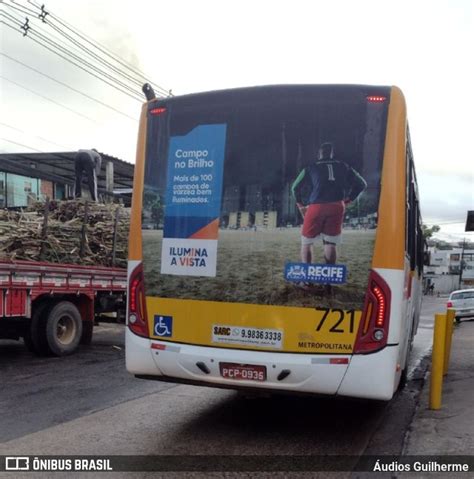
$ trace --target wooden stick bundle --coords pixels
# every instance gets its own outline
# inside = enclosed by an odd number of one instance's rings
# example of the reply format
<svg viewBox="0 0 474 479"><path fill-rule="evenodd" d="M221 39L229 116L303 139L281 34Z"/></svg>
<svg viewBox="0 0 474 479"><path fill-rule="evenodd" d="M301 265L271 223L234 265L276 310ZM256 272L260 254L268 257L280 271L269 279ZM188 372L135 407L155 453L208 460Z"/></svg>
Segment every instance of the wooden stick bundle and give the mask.
<svg viewBox="0 0 474 479"><path fill-rule="evenodd" d="M0 210L0 259L9 259L43 261L61 263L126 267L128 250L129 213L122 205L87 202L81 200L38 202L21 211Z"/></svg>

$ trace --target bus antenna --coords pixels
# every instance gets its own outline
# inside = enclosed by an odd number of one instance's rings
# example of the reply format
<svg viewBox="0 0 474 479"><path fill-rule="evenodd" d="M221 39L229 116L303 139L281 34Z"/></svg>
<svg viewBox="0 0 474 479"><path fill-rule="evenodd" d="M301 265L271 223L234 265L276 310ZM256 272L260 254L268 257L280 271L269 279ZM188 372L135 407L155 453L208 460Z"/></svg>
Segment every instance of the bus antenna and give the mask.
<svg viewBox="0 0 474 479"><path fill-rule="evenodd" d="M154 91L152 87L149 83L145 83L142 88L143 93L144 93L147 100L148 101L150 101L156 99L156 96Z"/></svg>

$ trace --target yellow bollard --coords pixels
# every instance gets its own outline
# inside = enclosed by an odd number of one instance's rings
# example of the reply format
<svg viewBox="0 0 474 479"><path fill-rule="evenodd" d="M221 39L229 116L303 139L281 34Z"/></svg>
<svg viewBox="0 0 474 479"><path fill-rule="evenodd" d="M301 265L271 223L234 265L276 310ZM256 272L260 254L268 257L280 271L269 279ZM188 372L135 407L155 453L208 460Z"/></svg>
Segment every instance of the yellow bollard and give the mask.
<svg viewBox="0 0 474 479"><path fill-rule="evenodd" d="M441 408L444 362L445 356L446 318L446 314L435 314L435 320L433 341L432 358L431 378L430 385L430 409L437 410Z"/></svg>
<svg viewBox="0 0 474 479"><path fill-rule="evenodd" d="M444 363L443 374L446 375L448 371L450 358L452 339L453 331L454 327L455 314L455 310L449 308L446 315L447 322L446 323L446 337L445 346Z"/></svg>

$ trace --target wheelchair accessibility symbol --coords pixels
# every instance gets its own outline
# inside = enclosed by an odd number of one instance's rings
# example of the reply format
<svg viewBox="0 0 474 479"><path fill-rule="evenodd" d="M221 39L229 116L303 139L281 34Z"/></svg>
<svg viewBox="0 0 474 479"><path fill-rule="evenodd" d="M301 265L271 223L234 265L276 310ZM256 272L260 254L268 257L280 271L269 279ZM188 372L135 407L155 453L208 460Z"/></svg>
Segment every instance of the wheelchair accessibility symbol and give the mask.
<svg viewBox="0 0 474 479"><path fill-rule="evenodd" d="M172 320L173 320L172 316L154 315L154 332L155 336L164 337L172 337Z"/></svg>

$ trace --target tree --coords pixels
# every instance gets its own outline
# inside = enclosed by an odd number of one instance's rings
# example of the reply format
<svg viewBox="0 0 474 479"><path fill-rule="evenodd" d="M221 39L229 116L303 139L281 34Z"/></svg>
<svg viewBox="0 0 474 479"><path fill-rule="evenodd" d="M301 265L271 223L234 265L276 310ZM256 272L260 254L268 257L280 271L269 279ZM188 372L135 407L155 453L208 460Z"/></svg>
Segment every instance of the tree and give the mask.
<svg viewBox="0 0 474 479"><path fill-rule="evenodd" d="M440 231L440 226L438 225L433 225L430 227L424 224L422 224L422 230L424 239L426 240L432 237L433 235L434 234Z"/></svg>

